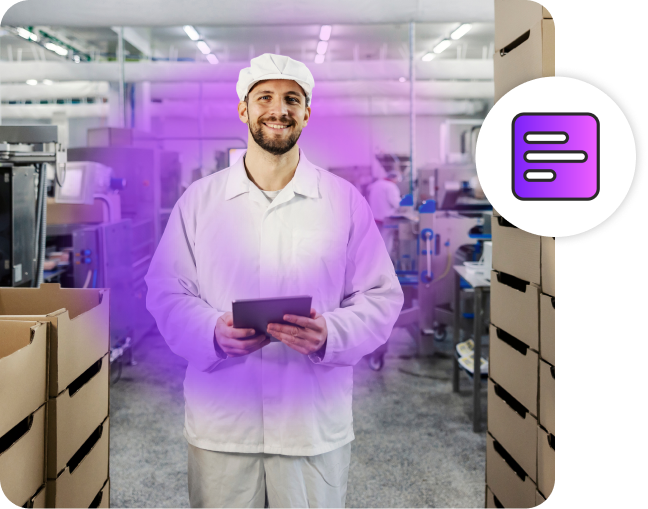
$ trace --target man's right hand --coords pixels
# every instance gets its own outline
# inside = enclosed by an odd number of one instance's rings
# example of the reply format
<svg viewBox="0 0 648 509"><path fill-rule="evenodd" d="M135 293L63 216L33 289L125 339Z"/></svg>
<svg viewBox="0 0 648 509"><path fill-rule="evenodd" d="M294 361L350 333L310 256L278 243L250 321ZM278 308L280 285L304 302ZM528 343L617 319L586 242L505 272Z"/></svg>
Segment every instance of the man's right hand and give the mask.
<svg viewBox="0 0 648 509"><path fill-rule="evenodd" d="M219 346L228 357L238 357L247 355L265 346L270 343L270 339L264 334L247 339L240 339L251 336L255 333L254 329L233 328L233 314L230 312L225 312L218 320L215 329L215 340Z"/></svg>

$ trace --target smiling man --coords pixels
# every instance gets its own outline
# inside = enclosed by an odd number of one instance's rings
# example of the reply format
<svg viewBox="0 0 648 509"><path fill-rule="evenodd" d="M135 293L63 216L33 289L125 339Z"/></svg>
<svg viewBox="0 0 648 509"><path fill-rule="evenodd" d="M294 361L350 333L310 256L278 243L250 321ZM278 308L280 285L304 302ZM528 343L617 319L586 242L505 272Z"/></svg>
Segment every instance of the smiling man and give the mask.
<svg viewBox="0 0 648 509"><path fill-rule="evenodd" d="M189 494L192 507L263 507L266 500L270 507L344 507L352 439L353 365L386 341L403 305L403 293L367 203L351 184L310 163L296 143L310 119L313 76L305 65L285 56L266 54L251 60L251 67L241 70L237 86L239 119L248 125L248 150L234 166L193 183L174 208L147 275L147 304L170 348L188 361L185 383L185 436L189 444ZM311 294L314 304L309 317L284 316L291 325L269 324L267 333L247 340L254 330L233 328L232 300Z"/></svg>

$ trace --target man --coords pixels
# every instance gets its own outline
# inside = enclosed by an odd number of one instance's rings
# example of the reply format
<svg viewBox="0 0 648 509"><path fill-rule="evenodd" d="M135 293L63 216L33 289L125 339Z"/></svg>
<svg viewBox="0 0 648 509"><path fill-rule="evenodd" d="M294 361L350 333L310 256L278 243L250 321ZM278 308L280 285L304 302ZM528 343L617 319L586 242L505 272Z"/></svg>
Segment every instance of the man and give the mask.
<svg viewBox="0 0 648 509"><path fill-rule="evenodd" d="M401 181L401 175L393 170L388 172L385 178L375 181L369 188L369 194L368 199L371 209L384 241L388 252L391 256L393 250L394 238L398 230L392 226L386 225L384 223L385 218L392 216L396 213L401 201L400 190L397 183Z"/></svg>
<svg viewBox="0 0 648 509"><path fill-rule="evenodd" d="M352 435L352 365L386 341L402 306L403 294L366 202L351 184L311 164L296 144L310 117L313 77L305 65L284 56L266 54L251 60L251 67L242 70L237 85L239 118L249 129L247 152L234 166L192 183L174 208L147 275L147 305L171 349L188 361L185 383L186 416L184 434L189 443L189 497L193 507L263 507L266 497L270 507L344 507ZM314 298L310 317L284 316L292 325L269 324L268 333L280 341L271 343L264 334L247 340L254 330L233 328L232 300L307 294Z"/></svg>

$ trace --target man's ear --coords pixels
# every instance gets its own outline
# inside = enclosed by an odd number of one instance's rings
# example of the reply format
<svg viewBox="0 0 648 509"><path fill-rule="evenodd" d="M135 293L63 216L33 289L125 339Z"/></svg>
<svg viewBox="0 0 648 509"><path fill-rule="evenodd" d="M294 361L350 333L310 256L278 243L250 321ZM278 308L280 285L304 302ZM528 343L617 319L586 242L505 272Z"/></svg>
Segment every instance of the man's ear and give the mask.
<svg viewBox="0 0 648 509"><path fill-rule="evenodd" d="M311 108L312 107L308 106L305 108L304 121L304 127L306 127L310 118L311 112Z"/></svg>
<svg viewBox="0 0 648 509"><path fill-rule="evenodd" d="M247 124L248 122L248 104L244 101L240 101L238 105L238 110L239 118L242 122Z"/></svg>

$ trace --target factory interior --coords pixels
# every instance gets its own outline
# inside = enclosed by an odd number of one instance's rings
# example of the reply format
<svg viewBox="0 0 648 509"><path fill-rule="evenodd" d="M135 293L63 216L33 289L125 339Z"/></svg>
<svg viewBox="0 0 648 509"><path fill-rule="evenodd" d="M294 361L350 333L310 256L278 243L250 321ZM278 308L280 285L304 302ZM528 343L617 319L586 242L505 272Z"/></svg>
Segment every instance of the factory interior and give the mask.
<svg viewBox="0 0 648 509"><path fill-rule="evenodd" d="M147 274L161 238L187 188L241 163L248 145L248 128L237 113L239 72L262 54L283 55L305 64L314 79L310 119L297 144L312 164L348 182L370 204L376 183L397 187L399 198L393 212L376 221L405 299L387 341L353 366L353 434L345 503L347 507L536 507L552 494L555 456L554 238L533 235L515 227L492 208L477 179L475 155L480 128L489 110L509 90L532 79L554 75L554 26L551 14L538 3L515 0L328 2L219 2L99 2L27 0L11 7L0 23L0 346L0 407L7 409L0 418L0 483L8 500L21 507L189 507L184 382L189 362L170 348L147 307Z"/></svg>

